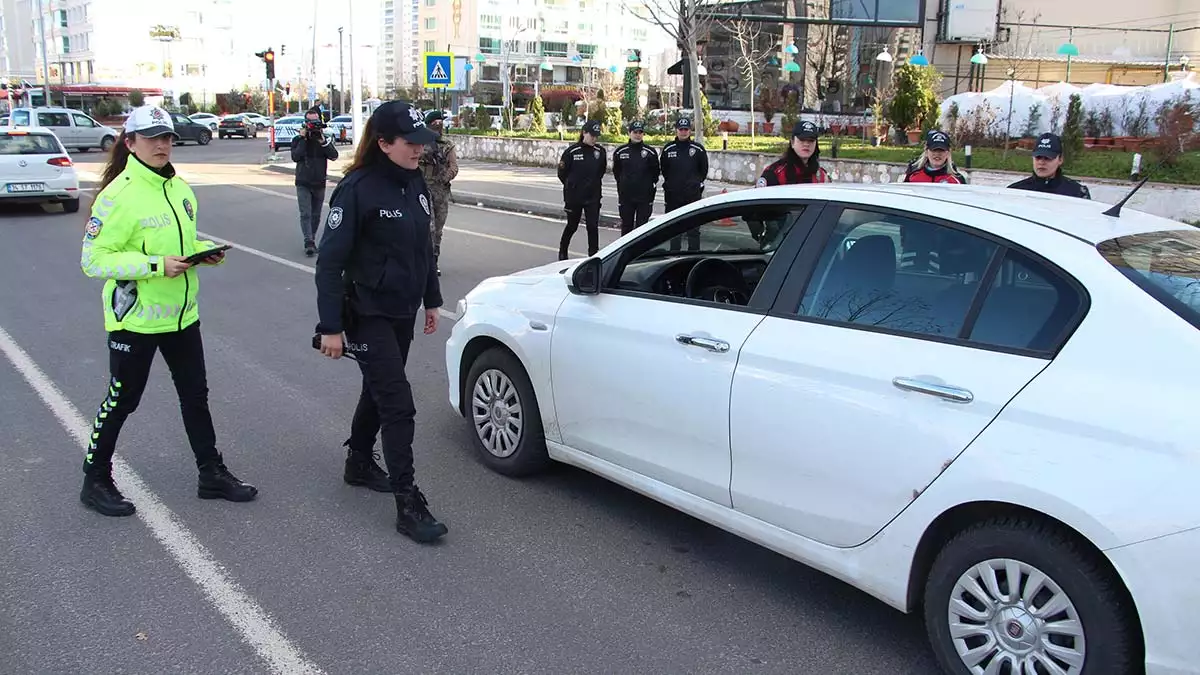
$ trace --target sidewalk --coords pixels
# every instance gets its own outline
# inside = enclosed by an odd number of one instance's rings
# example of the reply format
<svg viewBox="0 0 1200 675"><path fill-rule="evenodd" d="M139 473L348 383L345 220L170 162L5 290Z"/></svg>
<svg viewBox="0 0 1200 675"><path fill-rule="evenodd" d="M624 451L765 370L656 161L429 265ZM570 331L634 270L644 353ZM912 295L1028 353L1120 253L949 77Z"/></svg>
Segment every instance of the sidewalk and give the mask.
<svg viewBox="0 0 1200 675"><path fill-rule="evenodd" d="M565 219L562 198L562 186L553 170L548 168L519 166L460 159L458 176L452 183L452 202L561 219ZM618 199L615 181L609 171L604 180L601 216L601 225L619 229ZM714 196L723 190L734 191L750 187L709 181L706 185L705 196ZM333 184L342 178L342 171L349 161L340 160L330 163L329 180ZM294 173L295 164L290 161L263 165L265 170L289 174ZM664 212L661 185L653 208L655 216Z"/></svg>

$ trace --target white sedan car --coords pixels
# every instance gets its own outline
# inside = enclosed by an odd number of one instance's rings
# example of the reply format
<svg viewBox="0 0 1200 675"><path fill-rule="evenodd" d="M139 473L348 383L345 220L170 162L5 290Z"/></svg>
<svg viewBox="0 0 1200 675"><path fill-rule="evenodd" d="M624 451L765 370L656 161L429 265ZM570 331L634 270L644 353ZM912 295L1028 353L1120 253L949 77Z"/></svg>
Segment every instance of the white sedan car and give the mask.
<svg viewBox="0 0 1200 675"><path fill-rule="evenodd" d="M1200 381L1200 229L1128 209L1112 216L1097 202L997 188L906 184L889 186L787 186L747 190L711 198L657 218L585 260L562 262L483 281L462 300L446 353L450 404L469 422L482 461L504 475L528 474L555 460L583 468L843 580L902 611L923 613L933 652L947 673L1071 674L1144 672L1156 675L1200 672L1195 643L1200 631L1200 422L1195 401Z"/></svg>
<svg viewBox="0 0 1200 675"><path fill-rule="evenodd" d="M80 206L79 178L72 161L59 139L50 129L29 128L25 129L6 128L0 130L0 203L60 203L66 213L76 213Z"/></svg>

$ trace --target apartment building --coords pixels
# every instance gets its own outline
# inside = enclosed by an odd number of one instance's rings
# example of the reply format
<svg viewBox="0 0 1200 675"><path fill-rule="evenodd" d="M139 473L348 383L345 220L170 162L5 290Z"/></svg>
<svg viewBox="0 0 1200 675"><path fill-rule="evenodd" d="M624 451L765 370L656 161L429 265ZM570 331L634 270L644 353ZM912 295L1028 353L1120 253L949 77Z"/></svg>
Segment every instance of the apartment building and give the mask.
<svg viewBox="0 0 1200 675"><path fill-rule="evenodd" d="M37 0L0 0L0 77L15 80L31 80L36 76L34 42L30 40L27 31L33 15L32 3Z"/></svg>
<svg viewBox="0 0 1200 675"><path fill-rule="evenodd" d="M377 84L380 91L386 94L397 90L396 51L396 41L398 34L395 0L380 0L380 34L377 52Z"/></svg>
<svg viewBox="0 0 1200 675"><path fill-rule="evenodd" d="M198 103L215 101L215 94L229 91L234 84L248 82L247 60L235 43L234 24L237 14L233 0L191 0L186 3L164 3L158 0L3 0L6 50L13 69L25 69L31 82L41 83L47 69L51 87L103 83L119 83L134 87L161 89L170 96L190 92ZM39 20L44 31L47 68L43 69ZM8 25L10 13L22 20L18 29ZM140 17L132 25L129 17Z"/></svg>
<svg viewBox="0 0 1200 675"><path fill-rule="evenodd" d="M532 96L535 82L541 90L565 92L593 82L613 65L622 70L635 50L644 58L673 49L673 41L660 29L632 15L623 0L420 0L420 52L447 51L469 60L473 66L470 75L477 101L487 103L501 102L501 67L510 66L516 100Z"/></svg>
<svg viewBox="0 0 1200 675"><path fill-rule="evenodd" d="M409 87L419 84L420 80L421 46L418 36L420 24L422 0L396 0L402 4L401 19L398 38L399 52L397 65L398 71L398 84L403 87Z"/></svg>

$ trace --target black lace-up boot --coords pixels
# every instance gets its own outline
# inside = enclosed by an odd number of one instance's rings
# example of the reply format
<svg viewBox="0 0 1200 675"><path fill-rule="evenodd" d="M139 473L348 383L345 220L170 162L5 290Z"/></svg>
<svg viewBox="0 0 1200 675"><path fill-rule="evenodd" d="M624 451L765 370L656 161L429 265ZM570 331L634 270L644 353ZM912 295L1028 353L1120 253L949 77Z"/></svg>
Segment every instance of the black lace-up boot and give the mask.
<svg viewBox="0 0 1200 675"><path fill-rule="evenodd" d="M220 459L203 464L199 467L198 490L198 496L202 499L223 499L234 502L247 502L255 499L258 491L255 487L240 480L229 471Z"/></svg>
<svg viewBox="0 0 1200 675"><path fill-rule="evenodd" d="M134 504L122 495L116 486L112 478L110 465L93 465L85 466L85 476L80 496L81 502L86 506L105 516L120 517L133 515L136 511Z"/></svg>
<svg viewBox="0 0 1200 675"><path fill-rule="evenodd" d="M447 534L448 528L443 524L437 521L429 511L426 498L415 485L409 485L396 492L395 497L397 508L397 518L396 527L397 531L420 543L429 543Z"/></svg>
<svg viewBox="0 0 1200 675"><path fill-rule="evenodd" d="M365 452L349 449L349 441L345 445L348 449L345 463L344 480L348 485L365 487L373 491L386 493L392 491L387 473L378 465L377 461L380 457L379 453Z"/></svg>

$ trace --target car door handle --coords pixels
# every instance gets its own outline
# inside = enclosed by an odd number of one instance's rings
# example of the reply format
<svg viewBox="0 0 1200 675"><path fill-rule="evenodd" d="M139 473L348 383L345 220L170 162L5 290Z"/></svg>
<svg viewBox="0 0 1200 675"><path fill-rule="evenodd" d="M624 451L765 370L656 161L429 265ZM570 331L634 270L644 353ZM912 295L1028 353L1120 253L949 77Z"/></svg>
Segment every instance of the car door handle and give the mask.
<svg viewBox="0 0 1200 675"><path fill-rule="evenodd" d="M967 389L937 384L905 377L895 377L893 381L894 386L903 390L931 395L957 403L969 403L973 401L973 393Z"/></svg>
<svg viewBox="0 0 1200 675"><path fill-rule="evenodd" d="M725 353L729 351L730 347L729 343L724 341L710 338L698 337L680 334L675 337L677 342L684 345L703 348L716 353Z"/></svg>

